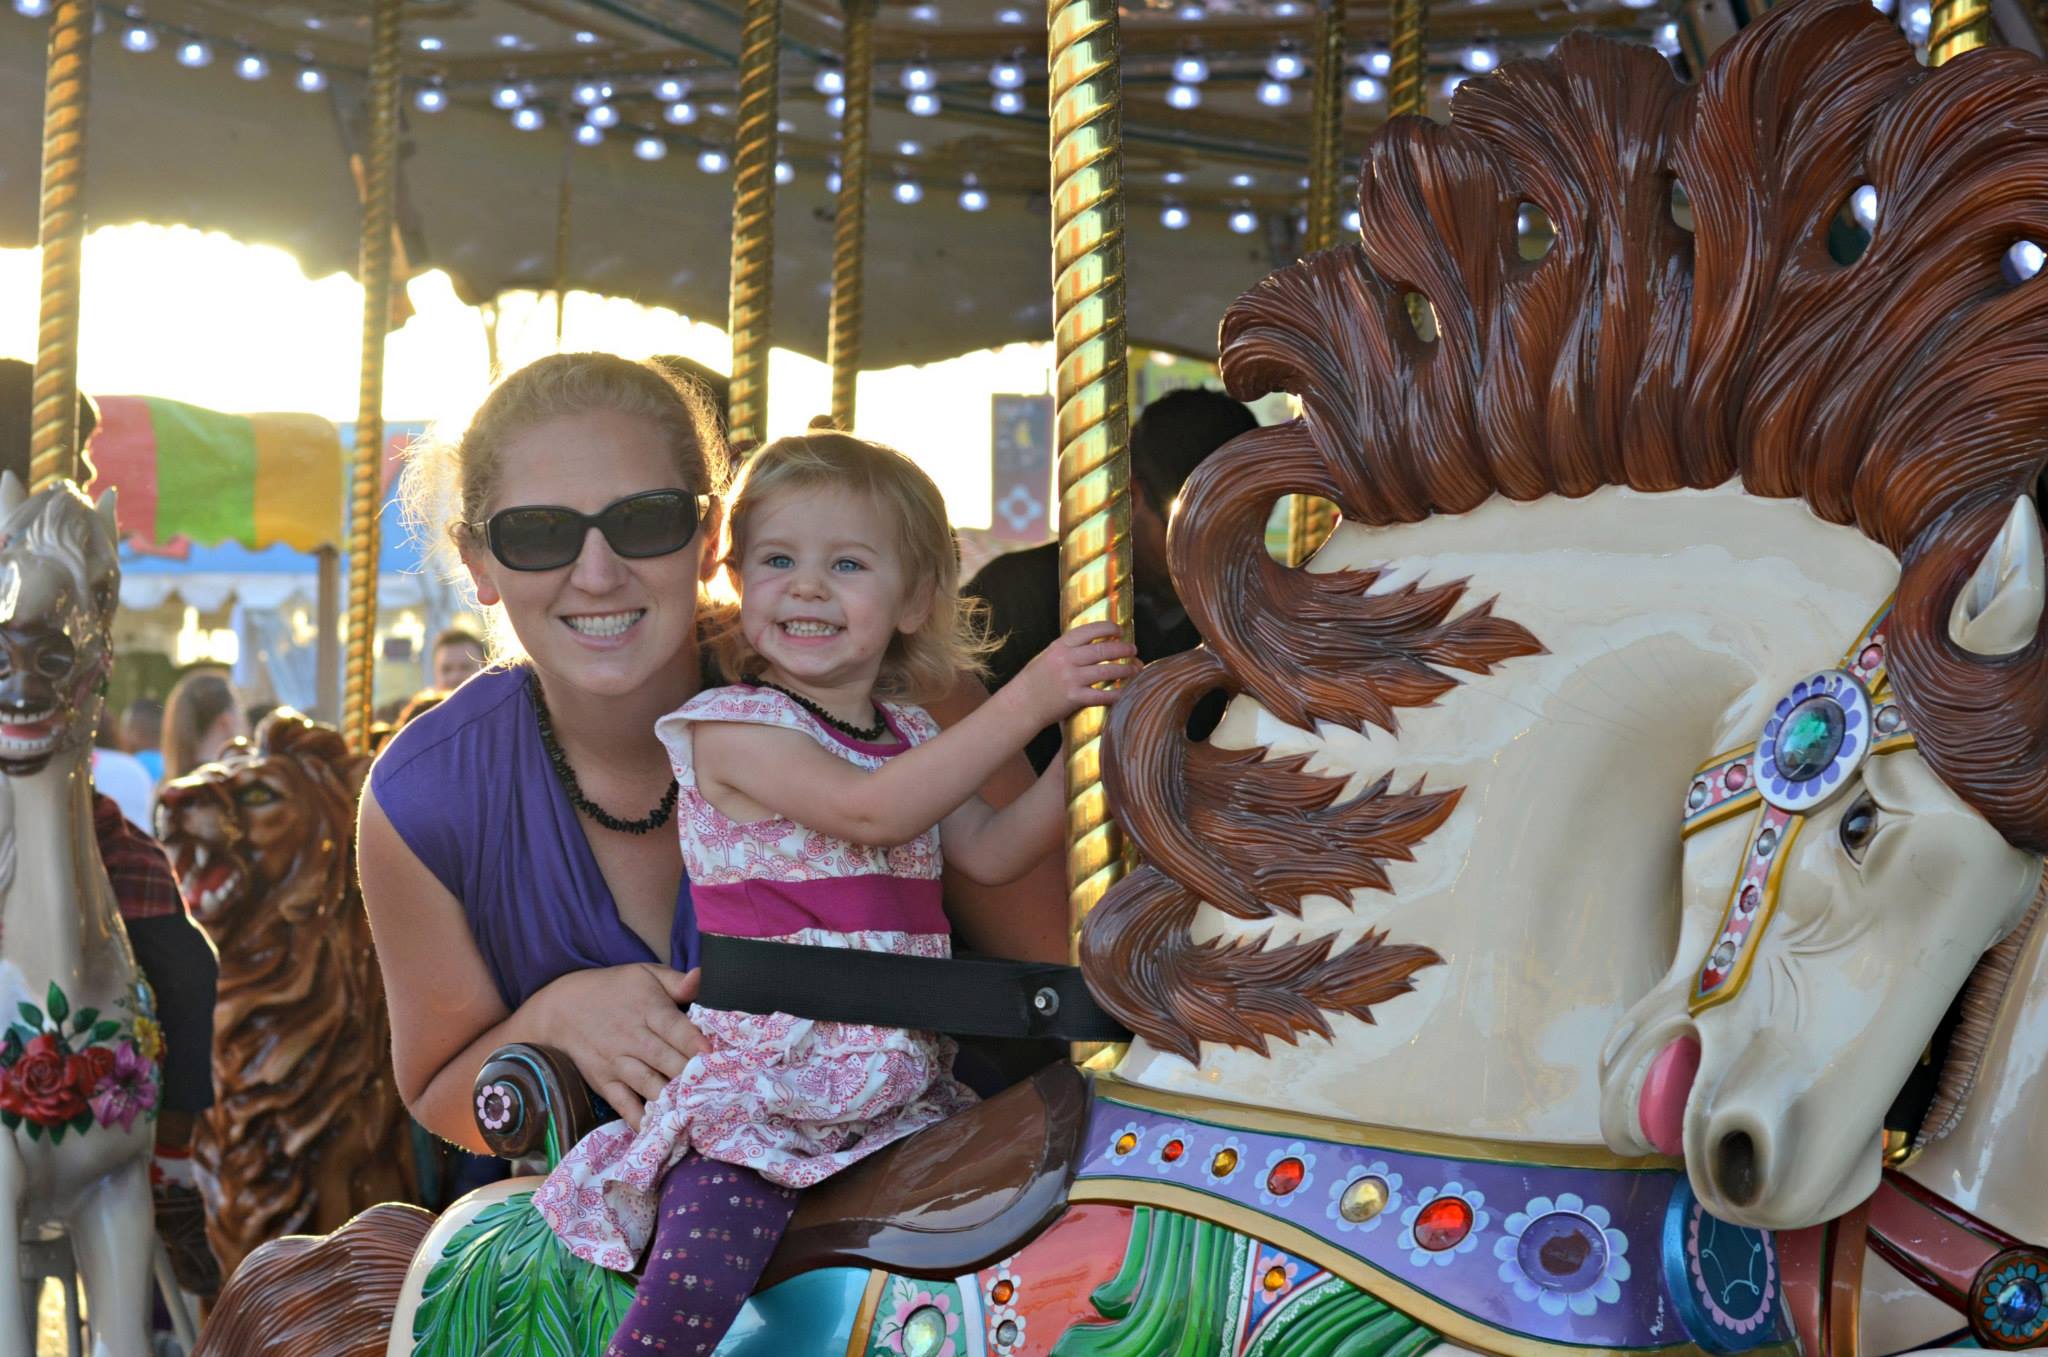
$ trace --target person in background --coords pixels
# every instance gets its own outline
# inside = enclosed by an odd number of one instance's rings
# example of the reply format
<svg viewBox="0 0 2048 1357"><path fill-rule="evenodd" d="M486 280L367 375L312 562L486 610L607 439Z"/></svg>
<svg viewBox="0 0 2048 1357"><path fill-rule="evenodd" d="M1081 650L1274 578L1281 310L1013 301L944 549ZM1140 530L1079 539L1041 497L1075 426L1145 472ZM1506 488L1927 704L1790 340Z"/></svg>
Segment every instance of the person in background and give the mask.
<svg viewBox="0 0 2048 1357"><path fill-rule="evenodd" d="M245 729L251 733L270 715L278 709L280 704L269 701L251 703L245 710Z"/></svg>
<svg viewBox="0 0 2048 1357"><path fill-rule="evenodd" d="M434 641L432 652L432 669L430 691L450 692L483 668L485 661L485 647L481 638L463 628L451 627L441 632Z"/></svg>
<svg viewBox="0 0 2048 1357"><path fill-rule="evenodd" d="M92 775L95 791L115 802L127 820L144 833L151 832L156 782L142 762L132 754L97 744L92 751Z"/></svg>
<svg viewBox="0 0 2048 1357"><path fill-rule="evenodd" d="M1184 481L1211 452L1258 425L1248 407L1211 388L1173 391L1148 405L1131 431L1130 444L1133 489L1131 534L1134 571L1134 633L1140 659L1149 663L1194 647L1201 640L1173 587L1166 554L1167 523ZM1055 541L996 557L963 588L963 594L986 604L990 634L1001 643L988 662L991 689L1006 683L1061 633L1059 543ZM1222 696L1213 694L1197 705L1188 728L1191 738L1205 739L1222 716ZM1061 745L1058 729L1042 731L1026 750L1035 771L1049 766Z"/></svg>
<svg viewBox="0 0 2048 1357"><path fill-rule="evenodd" d="M163 759L161 744L164 709L162 703L150 698L138 698L131 702L122 715L118 735L118 747L136 758L148 773L153 784L161 782L163 774Z"/></svg>
<svg viewBox="0 0 2048 1357"><path fill-rule="evenodd" d="M164 780L174 780L219 757L233 741L249 734L241 698L225 674L214 671L196 671L181 678L170 693L164 716Z"/></svg>

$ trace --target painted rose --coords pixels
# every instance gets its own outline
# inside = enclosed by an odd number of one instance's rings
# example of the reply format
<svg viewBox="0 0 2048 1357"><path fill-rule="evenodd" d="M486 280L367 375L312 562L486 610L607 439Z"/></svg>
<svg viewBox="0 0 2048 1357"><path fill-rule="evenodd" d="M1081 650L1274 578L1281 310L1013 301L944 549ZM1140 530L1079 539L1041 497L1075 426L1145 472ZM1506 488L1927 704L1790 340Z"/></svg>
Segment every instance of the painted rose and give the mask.
<svg viewBox="0 0 2048 1357"><path fill-rule="evenodd" d="M0 1084L0 1111L13 1112L34 1123L48 1126L63 1125L87 1110L88 1089L80 1088L73 1064L77 1057L67 1057L59 1048L55 1036L45 1032L28 1041L21 1056ZM79 1066L80 1075L89 1070L89 1066Z"/></svg>

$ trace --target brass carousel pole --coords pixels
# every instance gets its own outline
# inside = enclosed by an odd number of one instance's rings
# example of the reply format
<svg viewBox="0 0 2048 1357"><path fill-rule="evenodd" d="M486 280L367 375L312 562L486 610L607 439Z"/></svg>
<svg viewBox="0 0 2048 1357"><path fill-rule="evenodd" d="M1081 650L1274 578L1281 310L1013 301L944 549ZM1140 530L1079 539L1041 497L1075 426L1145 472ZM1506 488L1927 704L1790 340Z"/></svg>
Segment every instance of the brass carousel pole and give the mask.
<svg viewBox="0 0 2048 1357"><path fill-rule="evenodd" d="M735 188L732 256L729 291L729 329L732 345L729 433L736 447L756 446L765 440L773 271L773 223L781 14L779 0L745 0L739 62L739 92L734 155Z"/></svg>
<svg viewBox="0 0 2048 1357"><path fill-rule="evenodd" d="M1940 66L1962 53L1992 44L1994 40L1989 0L1936 0L1932 7L1927 48L1930 65Z"/></svg>
<svg viewBox="0 0 2048 1357"><path fill-rule="evenodd" d="M1424 41L1428 15L1427 0L1394 0L1391 19L1392 34L1388 91L1388 116L1413 115L1426 116L1428 111Z"/></svg>
<svg viewBox="0 0 2048 1357"><path fill-rule="evenodd" d="M1339 238L1342 120L1343 116L1345 45L1345 0L1326 0L1318 19L1305 252L1311 254L1334 247ZM1295 565L1307 560L1335 528L1335 505L1318 497L1297 494L1290 501L1289 558Z"/></svg>
<svg viewBox="0 0 2048 1357"><path fill-rule="evenodd" d="M839 429L850 430L854 427L862 332L864 239L872 78L872 24L877 0L846 0L846 31L843 68L845 108L841 122L840 184L835 211L834 256L828 338L828 360L832 373L831 414Z"/></svg>
<svg viewBox="0 0 2048 1357"><path fill-rule="evenodd" d="M30 489L41 489L62 479L82 479L82 459L78 445L77 369L82 247L85 233L83 201L90 53L95 7L84 0L59 0L52 15L47 59L40 210L41 286L37 355L33 374L30 449Z"/></svg>
<svg viewBox="0 0 2048 1357"><path fill-rule="evenodd" d="M1125 330L1125 219L1121 180L1121 108L1119 19L1116 0L1049 0L1050 147L1062 623L1065 628L1102 619L1118 622L1129 639L1132 621L1128 375ZM1066 721L1070 921L1074 928L1124 872L1123 854L1100 777L1105 709L1091 706Z"/></svg>
<svg viewBox="0 0 2048 1357"><path fill-rule="evenodd" d="M400 0L375 0L368 96L369 124L363 182L362 233L359 272L364 294L363 329L358 413L351 487L348 553L348 607L342 730L351 748L364 753L370 748L383 451L383 366L391 309L398 121Z"/></svg>

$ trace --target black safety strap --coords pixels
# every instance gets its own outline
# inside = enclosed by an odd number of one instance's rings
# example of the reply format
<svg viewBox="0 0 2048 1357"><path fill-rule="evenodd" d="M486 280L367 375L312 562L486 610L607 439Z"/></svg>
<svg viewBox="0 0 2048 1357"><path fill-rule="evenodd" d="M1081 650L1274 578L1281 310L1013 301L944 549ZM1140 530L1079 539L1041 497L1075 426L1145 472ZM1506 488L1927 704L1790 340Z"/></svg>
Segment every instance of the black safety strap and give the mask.
<svg viewBox="0 0 2048 1357"><path fill-rule="evenodd" d="M755 1013L782 1012L805 1018L937 1031L960 1036L1057 1039L1067 1041L1125 1041L1132 1035L1094 1001L1076 967L974 957L939 959L704 934L701 941L702 982L697 1001L707 1007Z"/></svg>

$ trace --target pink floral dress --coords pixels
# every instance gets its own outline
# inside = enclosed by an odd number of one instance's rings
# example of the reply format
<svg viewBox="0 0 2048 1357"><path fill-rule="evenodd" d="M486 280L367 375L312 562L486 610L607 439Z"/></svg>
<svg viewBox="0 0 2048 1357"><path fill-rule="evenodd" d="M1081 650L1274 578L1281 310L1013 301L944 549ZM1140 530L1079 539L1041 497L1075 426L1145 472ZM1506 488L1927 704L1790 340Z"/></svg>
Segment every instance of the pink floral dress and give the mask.
<svg viewBox="0 0 2048 1357"><path fill-rule="evenodd" d="M629 1272L651 1236L663 1174L688 1153L752 1167L774 1183L808 1188L867 1155L974 1102L975 1095L951 1076L954 1043L933 1033L775 1015L761 1016L692 1005L689 1015L709 1043L647 1108L638 1134L620 1120L603 1126L579 1143L548 1178L535 1200L553 1230L576 1255L606 1268ZM950 955L949 927L942 907L938 829L889 850L856 844L777 818L739 825L714 808L696 787L691 732L699 721L760 723L803 732L835 755L866 770L938 733L936 724L919 707L876 704L900 745L861 743L838 734L774 689L734 686L704 691L656 724L677 773L680 842L700 930L709 933L941 958Z"/></svg>

